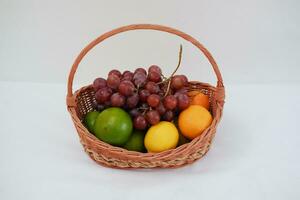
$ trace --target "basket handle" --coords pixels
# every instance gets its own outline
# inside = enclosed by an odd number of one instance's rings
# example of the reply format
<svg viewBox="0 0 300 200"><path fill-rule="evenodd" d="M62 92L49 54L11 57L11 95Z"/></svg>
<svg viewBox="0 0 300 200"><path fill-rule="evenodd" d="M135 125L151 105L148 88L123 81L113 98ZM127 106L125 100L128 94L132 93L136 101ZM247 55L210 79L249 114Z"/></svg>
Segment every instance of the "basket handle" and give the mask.
<svg viewBox="0 0 300 200"><path fill-rule="evenodd" d="M166 32L176 35L190 42L203 52L206 57L209 61L212 66L217 78L217 93L216 100L220 102L222 106L224 103L224 87L223 83L222 76L216 62L208 50L199 42L195 39L189 35L176 29L160 25L148 24L132 24L134 25L129 25L117 28L102 35L97 38L86 46L80 53L77 57L73 64L69 74L68 80L67 97L67 106L75 106L75 100L73 97L73 88L72 90L74 76L79 64L85 55L94 47L106 39L119 33L134 30L144 29L145 30L155 30L159 31Z"/></svg>

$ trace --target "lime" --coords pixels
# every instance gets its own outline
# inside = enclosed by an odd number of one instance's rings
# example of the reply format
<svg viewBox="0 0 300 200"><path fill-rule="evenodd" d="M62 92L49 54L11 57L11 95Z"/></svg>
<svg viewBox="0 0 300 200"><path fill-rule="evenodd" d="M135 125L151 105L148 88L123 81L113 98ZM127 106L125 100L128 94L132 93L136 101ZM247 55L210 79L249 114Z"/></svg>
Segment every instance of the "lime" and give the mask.
<svg viewBox="0 0 300 200"><path fill-rule="evenodd" d="M178 145L176 146L180 146L186 143L190 142L190 140L186 138L182 135L180 131L179 132L179 138Z"/></svg>
<svg viewBox="0 0 300 200"><path fill-rule="evenodd" d="M121 109L121 108L112 107L106 109L99 114L97 118L94 126L94 130L96 137L103 141L112 145L118 146L122 146L123 145L127 142L131 135L133 127L131 118L128 113Z"/></svg>
<svg viewBox="0 0 300 200"><path fill-rule="evenodd" d="M94 133L94 126L97 116L98 118L99 112L95 111L91 111L87 113L83 121L88 130L92 133Z"/></svg>
<svg viewBox="0 0 300 200"><path fill-rule="evenodd" d="M172 122L162 121L157 124L150 127L146 134L144 142L146 149L150 152L156 153L175 148L177 146L179 138L179 134L177 128Z"/></svg>
<svg viewBox="0 0 300 200"><path fill-rule="evenodd" d="M145 152L144 141L144 139L145 133L141 131L135 130L134 129L131 136L124 146L125 149L132 151Z"/></svg>

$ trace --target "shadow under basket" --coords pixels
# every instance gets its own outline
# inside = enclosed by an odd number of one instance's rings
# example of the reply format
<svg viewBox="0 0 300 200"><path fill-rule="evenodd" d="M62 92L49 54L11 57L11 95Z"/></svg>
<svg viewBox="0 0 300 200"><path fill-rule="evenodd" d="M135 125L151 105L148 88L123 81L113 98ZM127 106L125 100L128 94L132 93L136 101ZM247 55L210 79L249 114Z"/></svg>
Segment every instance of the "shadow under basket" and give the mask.
<svg viewBox="0 0 300 200"><path fill-rule="evenodd" d="M224 104L225 92L221 74L215 61L206 48L196 40L190 36L178 30L160 25L144 24L135 24L118 28L104 34L97 38L84 48L75 61L70 72L68 82L67 107L79 136L80 141L88 155L99 164L109 167L116 168L173 168L183 166L192 163L205 155L208 151L215 134L217 126L221 118ZM131 151L105 143L98 139L86 129L81 120L87 112L94 110L93 106L95 101L94 91L91 85L83 87L78 90L73 94L72 88L74 76L79 64L85 55L95 46L104 40L119 33L139 29L147 29L166 32L177 35L190 42L203 52L211 64L218 79L217 86L215 87L208 84L194 81L189 83L189 91L198 90L209 96L210 104L210 108L213 118L211 125L199 136L188 143L182 145L177 148L158 153L143 153Z"/></svg>

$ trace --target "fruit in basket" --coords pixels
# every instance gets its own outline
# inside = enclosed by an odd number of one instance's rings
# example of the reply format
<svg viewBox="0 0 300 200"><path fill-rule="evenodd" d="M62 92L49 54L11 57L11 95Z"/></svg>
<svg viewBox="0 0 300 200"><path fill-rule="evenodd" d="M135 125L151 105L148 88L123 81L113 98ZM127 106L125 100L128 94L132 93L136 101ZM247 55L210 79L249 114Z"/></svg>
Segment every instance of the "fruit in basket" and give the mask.
<svg viewBox="0 0 300 200"><path fill-rule="evenodd" d="M191 105L186 109L182 111L179 115L178 121L178 125L180 130L184 136L190 139L193 139L200 135L205 129L209 127L212 121L212 116L209 111L205 108L201 106L197 105Z"/></svg>
<svg viewBox="0 0 300 200"><path fill-rule="evenodd" d="M128 150L132 151L145 152L144 141L145 133L141 131L135 130L134 130L131 135L129 139L123 147Z"/></svg>
<svg viewBox="0 0 300 200"><path fill-rule="evenodd" d="M201 93L199 90L193 90L191 91L190 91L186 94L191 98L192 98L198 94Z"/></svg>
<svg viewBox="0 0 300 200"><path fill-rule="evenodd" d="M160 96L156 94L151 94L147 99L147 101L148 105L154 108L158 106L160 102Z"/></svg>
<svg viewBox="0 0 300 200"><path fill-rule="evenodd" d="M133 128L132 121L129 114L127 112L120 108L115 107L111 107L106 109L99 114L95 122L94 127L94 132L97 138L98 138L103 141L112 145L118 146L122 146L123 145L127 142L130 137Z"/></svg>
<svg viewBox="0 0 300 200"><path fill-rule="evenodd" d="M114 74L110 74L107 79L107 86L111 88L112 89L117 89L120 83L120 77L118 75Z"/></svg>
<svg viewBox="0 0 300 200"><path fill-rule="evenodd" d="M163 120L171 122L174 118L174 114L175 116L174 111L169 110L165 112L163 116Z"/></svg>
<svg viewBox="0 0 300 200"><path fill-rule="evenodd" d="M154 110L151 110L146 113L146 118L147 122L151 125L154 125L160 122L160 113L159 115L158 111Z"/></svg>
<svg viewBox="0 0 300 200"><path fill-rule="evenodd" d="M162 102L160 102L158 106L155 108L161 116L165 114L167 110L166 109Z"/></svg>
<svg viewBox="0 0 300 200"><path fill-rule="evenodd" d="M209 97L209 96L204 94L200 92L200 93L193 97L191 103L191 105L198 105L202 106L208 110L210 106Z"/></svg>
<svg viewBox="0 0 300 200"><path fill-rule="evenodd" d="M177 116L179 112L187 108L190 104L190 100L187 95L188 89L187 85L188 81L185 75L174 75L180 65L181 53L181 48L180 50L179 63L174 71L169 78L165 77L162 73L161 68L156 65L151 65L147 71L143 68L138 68L133 71L135 72L125 71L122 74L119 70L113 69L108 74L107 80L98 77L94 82L95 98L97 103L94 107L99 111L100 111L111 106L122 108L129 113L132 118L134 127L139 130L146 130L150 125L154 125L160 122L161 119L168 121L172 121Z"/></svg>
<svg viewBox="0 0 300 200"><path fill-rule="evenodd" d="M146 71L144 70L146 72L136 71L139 69L137 69L133 76L133 84L134 82L135 86L140 87L144 86L145 83L147 78ZM141 69L143 68L138 68Z"/></svg>
<svg viewBox="0 0 300 200"><path fill-rule="evenodd" d="M162 74L162 71L159 66L155 65L151 65L148 70L148 73L153 72L155 72L159 74Z"/></svg>
<svg viewBox="0 0 300 200"><path fill-rule="evenodd" d="M93 83L93 87L95 92L102 88L106 87L106 80L103 78L96 78Z"/></svg>
<svg viewBox="0 0 300 200"><path fill-rule="evenodd" d="M190 100L188 96L187 95L187 94L186 94L181 93L177 94L178 105L178 109L181 110L183 110L189 107L190 103Z"/></svg>
<svg viewBox="0 0 300 200"><path fill-rule="evenodd" d="M163 102L166 109L171 110L175 109L177 106L177 98L173 95L169 95L165 97Z"/></svg>
<svg viewBox="0 0 300 200"><path fill-rule="evenodd" d="M139 90L139 97L141 102L146 102L148 97L150 96L150 92L148 90L144 89L143 88L140 92Z"/></svg>
<svg viewBox="0 0 300 200"><path fill-rule="evenodd" d="M179 140L177 146L180 146L189 142L191 141L187 138L185 137L184 137L182 133L179 133Z"/></svg>
<svg viewBox="0 0 300 200"><path fill-rule="evenodd" d="M134 74L139 73L141 73L147 75L147 71L143 68L137 68L134 72Z"/></svg>
<svg viewBox="0 0 300 200"><path fill-rule="evenodd" d="M129 71L124 71L122 75L122 80L126 80L131 81L133 77L133 73Z"/></svg>
<svg viewBox="0 0 300 200"><path fill-rule="evenodd" d="M131 96L127 98L127 103L126 101L127 108L132 109L136 107L139 101L139 95L135 93L136 94L134 94Z"/></svg>
<svg viewBox="0 0 300 200"><path fill-rule="evenodd" d="M134 128L138 130L145 130L147 128L148 124L148 123L144 116L140 115L138 115L134 117L133 124Z"/></svg>
<svg viewBox="0 0 300 200"><path fill-rule="evenodd" d="M88 130L92 133L94 133L94 125L97 118L99 114L99 112L95 111L92 111L88 112L85 116L83 121Z"/></svg>
<svg viewBox="0 0 300 200"><path fill-rule="evenodd" d="M131 118L133 126L136 130L145 130L157 124L162 120L170 122L174 120L182 110L186 109L190 105L190 100L188 96L188 80L185 75L174 75L180 65L181 53L181 49L180 51L179 62L175 70L169 78L165 77L162 72L161 68L156 65L152 65L146 70L140 67L131 72L126 70L122 73L118 70L114 69L109 72L106 80L102 78L97 78L94 82L93 87L95 91L95 98L97 103L94 107L99 111L109 108L110 106L124 109L128 113ZM101 125L97 125L97 136L102 140L115 145L120 145L120 142L114 142L111 138L107 138L109 134L103 134L104 132L103 127L105 123Z"/></svg>
<svg viewBox="0 0 300 200"><path fill-rule="evenodd" d="M176 76L172 77L171 83L171 87L174 89L178 90L184 87L185 85L185 78L181 75L174 75Z"/></svg>
<svg viewBox="0 0 300 200"><path fill-rule="evenodd" d="M146 148L148 152L156 153L175 148L177 145L179 137L178 131L174 124L170 122L162 121L157 124L153 126L150 127L145 136L144 143Z"/></svg>
<svg viewBox="0 0 300 200"><path fill-rule="evenodd" d="M120 71L115 69L113 70L111 70L108 75L108 76L113 75L115 75L119 77L120 79L122 75Z"/></svg>
<svg viewBox="0 0 300 200"><path fill-rule="evenodd" d="M135 88L132 82L127 80L124 80L119 84L118 89L119 93L120 93L125 96L127 97L133 95Z"/></svg>
<svg viewBox="0 0 300 200"><path fill-rule="evenodd" d="M95 94L95 98L96 100L99 104L107 102L110 98L112 94L112 90L110 88L106 87L99 89Z"/></svg>
<svg viewBox="0 0 300 200"><path fill-rule="evenodd" d="M146 83L145 88L147 90L152 94L158 94L160 91L160 89L157 83L150 81Z"/></svg>
<svg viewBox="0 0 300 200"><path fill-rule="evenodd" d="M151 72L149 72L148 75L148 80L156 83L161 81L161 74L153 71Z"/></svg>
<svg viewBox="0 0 300 200"><path fill-rule="evenodd" d="M112 106L115 107L121 107L125 105L125 101L126 101L125 97L119 93L114 93L111 97L110 99L111 103Z"/></svg>

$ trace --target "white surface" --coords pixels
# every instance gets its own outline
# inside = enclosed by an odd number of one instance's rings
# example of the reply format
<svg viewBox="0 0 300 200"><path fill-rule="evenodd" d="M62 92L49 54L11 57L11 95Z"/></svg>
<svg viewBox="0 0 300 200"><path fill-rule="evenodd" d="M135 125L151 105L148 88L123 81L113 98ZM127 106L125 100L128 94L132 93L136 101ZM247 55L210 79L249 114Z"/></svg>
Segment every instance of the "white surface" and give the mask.
<svg viewBox="0 0 300 200"><path fill-rule="evenodd" d="M187 1L177 0L128 0L124 1L104 0L85 1L81 0L28 0L24 1L14 0L0 0L0 80L11 81L27 81L64 83L70 66L82 48L99 35L114 28L128 24L137 23L153 23L167 25L181 30L195 37L209 49L220 65L225 78L226 83L245 83L294 82L299 81L300 65L299 57L300 51L300 0L228 0L224 1L208 0L191 0ZM193 71L192 78L209 82L215 82L214 77L206 61L195 48L179 39L163 33L146 31L125 33L108 40L98 47L85 59L80 68L77 81L87 83L94 78L96 73L105 77L110 67L116 67L121 69L158 64L164 67L170 73L176 64L179 44L183 43L184 47L183 66L182 71Z"/></svg>
<svg viewBox="0 0 300 200"><path fill-rule="evenodd" d="M300 93L300 85L228 85L224 116L219 127L211 149L205 157L192 165L182 168L170 170L139 170L133 171L110 169L99 166L85 154L77 136L70 117L66 110L65 101L65 85L0 82L0 90L2 94L0 100L0 120L1 124L0 155L1 159L0 172L0 199L100 199L184 199L263 199L282 200L280 199L298 200L300 196L299 188L300 182L300 172L299 149L300 137L299 133Z"/></svg>
<svg viewBox="0 0 300 200"><path fill-rule="evenodd" d="M23 199L137 199L141 200L154 199L277 199L300 200L300 172L299 149L300 77L300 36L300 0L253 0L245 1L235 0L219 1L203 0L199 1L159 0L146 1L140 0L112 1L32 0L23 1L13 0L0 0L0 160L0 200ZM96 165L83 151L68 113L65 106L66 80L71 65L81 49L97 36L114 28L133 23L150 23L167 25L181 30L195 37L209 49L219 65L224 78L226 89L226 101L224 115L211 150L206 157L192 165L174 170L145 170L129 171L109 169ZM190 79L213 83L217 82L205 58L191 45L174 36L157 32L139 31L122 34L108 40L88 54L79 67L74 81L81 86L89 83L97 76L105 76L111 67L123 70L154 64L162 66L166 74L170 73L176 64L179 44L183 43L183 60L180 72L188 75Z"/></svg>

